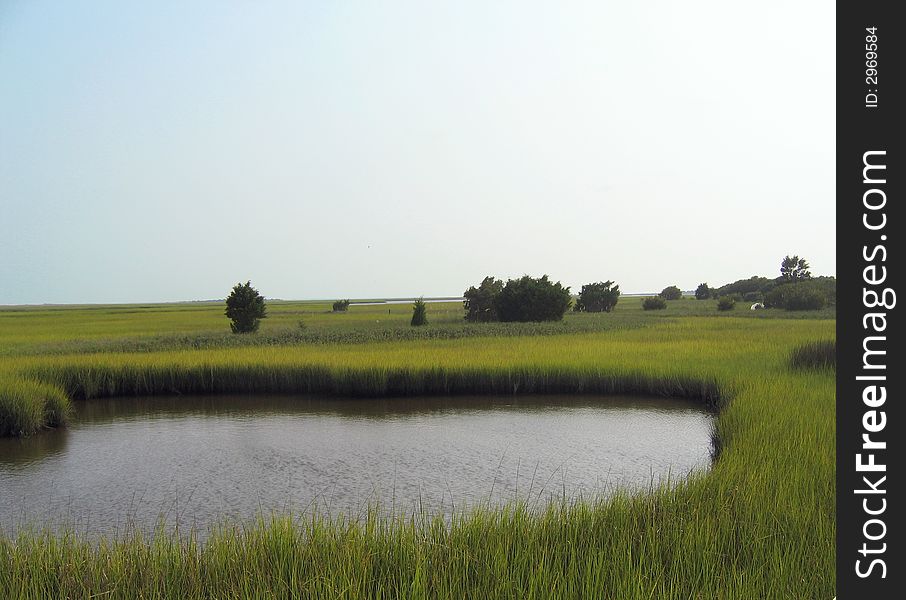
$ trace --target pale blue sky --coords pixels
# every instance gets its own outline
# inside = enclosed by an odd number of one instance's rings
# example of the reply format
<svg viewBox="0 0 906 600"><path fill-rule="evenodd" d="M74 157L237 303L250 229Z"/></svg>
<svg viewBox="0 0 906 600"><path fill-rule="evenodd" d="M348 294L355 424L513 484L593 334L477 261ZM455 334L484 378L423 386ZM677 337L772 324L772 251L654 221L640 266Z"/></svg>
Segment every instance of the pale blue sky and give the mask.
<svg viewBox="0 0 906 600"><path fill-rule="evenodd" d="M673 283L688 290L703 281L716 285L755 274L775 274L785 253L805 255L817 274L835 274L834 119L834 6L820 1L737 3L723 1L455 2L125 2L0 0L0 304L169 301L224 297L234 283L250 279L267 297L311 298L457 295L486 276L550 275L575 289L590 281L615 279L627 293L658 290Z"/></svg>

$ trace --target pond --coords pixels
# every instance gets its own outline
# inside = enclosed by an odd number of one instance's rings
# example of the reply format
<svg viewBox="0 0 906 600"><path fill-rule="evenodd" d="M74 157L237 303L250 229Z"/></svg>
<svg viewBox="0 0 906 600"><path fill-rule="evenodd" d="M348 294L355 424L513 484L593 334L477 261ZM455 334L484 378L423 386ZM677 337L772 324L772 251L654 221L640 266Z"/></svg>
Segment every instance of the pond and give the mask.
<svg viewBox="0 0 906 600"><path fill-rule="evenodd" d="M168 529L196 527L201 534L224 519L242 523L271 511L359 516L377 504L381 511L410 514L421 511L449 515L475 505L498 506L518 498L534 507L553 500L606 495L617 489L636 491L668 478L675 481L709 466L712 416L691 402L661 398L574 396L470 397L363 399L256 395L252 396L189 396L95 400L76 403L77 413L69 427L22 439L0 438L0 530L9 535L27 525L56 529L64 525L90 535L114 535L131 526L149 530L163 522Z"/></svg>

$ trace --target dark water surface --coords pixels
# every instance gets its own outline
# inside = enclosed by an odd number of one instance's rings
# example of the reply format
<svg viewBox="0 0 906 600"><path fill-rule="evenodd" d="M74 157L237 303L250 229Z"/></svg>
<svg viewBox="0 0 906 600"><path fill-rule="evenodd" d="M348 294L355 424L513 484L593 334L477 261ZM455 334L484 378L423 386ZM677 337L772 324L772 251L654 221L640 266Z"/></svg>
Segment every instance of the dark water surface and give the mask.
<svg viewBox="0 0 906 600"><path fill-rule="evenodd" d="M451 513L479 503L498 505L517 498L536 504L560 498L606 494L615 489L639 490L667 477L676 480L709 465L711 417L692 403L661 398L569 396L352 399L254 395L250 396L127 398L78 402L75 421L67 428L20 439L0 438L0 529L8 535L26 525L55 528L65 524L92 535L120 533L128 525L151 529L163 519L167 526L207 528L221 520L246 521L261 513L317 510L331 514L362 515L370 503L380 503L384 511Z"/></svg>

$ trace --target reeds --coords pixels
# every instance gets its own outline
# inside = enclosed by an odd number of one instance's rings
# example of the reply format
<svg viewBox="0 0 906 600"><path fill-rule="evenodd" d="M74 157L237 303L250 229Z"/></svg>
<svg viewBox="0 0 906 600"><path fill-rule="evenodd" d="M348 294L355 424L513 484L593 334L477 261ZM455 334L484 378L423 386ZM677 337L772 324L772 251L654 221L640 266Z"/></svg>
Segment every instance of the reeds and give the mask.
<svg viewBox="0 0 906 600"><path fill-rule="evenodd" d="M821 341L810 342L797 346L792 352L790 358L790 364L793 369L826 369L835 370L836 366L836 344L835 340L823 340Z"/></svg>
<svg viewBox="0 0 906 600"><path fill-rule="evenodd" d="M66 393L57 385L16 377L3 378L0 373L0 436L26 435L44 427L56 427L66 422L71 410L71 402Z"/></svg>

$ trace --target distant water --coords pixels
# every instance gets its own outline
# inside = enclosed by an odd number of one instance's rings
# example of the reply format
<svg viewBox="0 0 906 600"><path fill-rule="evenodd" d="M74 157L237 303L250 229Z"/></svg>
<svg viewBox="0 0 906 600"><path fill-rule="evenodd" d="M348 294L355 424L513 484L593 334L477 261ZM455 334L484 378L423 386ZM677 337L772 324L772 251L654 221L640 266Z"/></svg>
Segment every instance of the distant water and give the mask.
<svg viewBox="0 0 906 600"><path fill-rule="evenodd" d="M411 299L401 299L372 301L354 301L350 302L350 306L363 306L386 305L411 304L415 302L415 298ZM462 302L464 298L436 298L432 299L424 299L424 303L445 303Z"/></svg>

